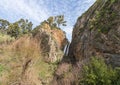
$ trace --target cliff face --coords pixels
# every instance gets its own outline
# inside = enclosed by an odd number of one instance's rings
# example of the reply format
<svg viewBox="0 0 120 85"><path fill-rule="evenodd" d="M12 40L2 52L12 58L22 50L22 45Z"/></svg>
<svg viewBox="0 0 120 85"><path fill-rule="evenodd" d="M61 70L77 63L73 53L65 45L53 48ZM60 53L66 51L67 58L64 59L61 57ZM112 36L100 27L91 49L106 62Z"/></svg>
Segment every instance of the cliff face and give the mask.
<svg viewBox="0 0 120 85"><path fill-rule="evenodd" d="M118 0L97 0L95 4L84 14L78 19L73 31L72 40L70 47L69 56L74 58L79 61L83 60L92 56L102 56L108 60L108 63L112 63L115 66L120 66L120 31L120 1Z"/></svg>
<svg viewBox="0 0 120 85"><path fill-rule="evenodd" d="M104 57L105 58L107 63L110 64L112 64L114 66L120 66L120 0L97 0L94 5L80 17L78 19L74 27L72 37L72 41L70 45L69 51L69 55L64 57L63 60L56 71L54 81L54 85L77 85L75 82L81 77L80 74L81 73L82 65L89 61L89 58L93 56L102 57ZM66 61L67 59L67 63Z"/></svg>
<svg viewBox="0 0 120 85"><path fill-rule="evenodd" d="M35 36L34 36L38 41L41 47L40 47L42 51L42 54L47 62L54 62L60 59L61 59L64 54L63 49L64 51L64 48L68 42L68 41L65 34L62 30L58 29L51 29L48 25L47 28L48 29L40 28Z"/></svg>

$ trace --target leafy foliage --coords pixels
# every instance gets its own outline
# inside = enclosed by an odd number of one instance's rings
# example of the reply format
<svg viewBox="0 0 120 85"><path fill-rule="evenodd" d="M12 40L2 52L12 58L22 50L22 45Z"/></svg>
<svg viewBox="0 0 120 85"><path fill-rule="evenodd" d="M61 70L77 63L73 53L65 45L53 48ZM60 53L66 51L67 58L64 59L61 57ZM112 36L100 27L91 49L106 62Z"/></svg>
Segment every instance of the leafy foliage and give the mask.
<svg viewBox="0 0 120 85"><path fill-rule="evenodd" d="M58 15L60 16L52 16L48 18L48 19L41 23L41 26L44 26L44 24L48 24L51 28L51 29L56 28L60 28L60 26L66 26L66 21L64 20L64 16L62 15Z"/></svg>
<svg viewBox="0 0 120 85"><path fill-rule="evenodd" d="M114 78L113 76L112 84L110 85L120 85L120 67L119 67L115 68L116 73Z"/></svg>
<svg viewBox="0 0 120 85"><path fill-rule="evenodd" d="M119 85L120 83L120 78L118 78L118 76L120 72L116 71L118 70L113 69L105 64L104 60L102 58L92 57L90 63L88 65L84 66L83 74L83 78L81 82L80 83L80 84L87 85Z"/></svg>
<svg viewBox="0 0 120 85"><path fill-rule="evenodd" d="M24 34L30 33L32 30L32 22L28 22L28 20L20 19L20 20L14 23L9 25L7 31L7 33L13 37L17 38L18 37Z"/></svg>
<svg viewBox="0 0 120 85"><path fill-rule="evenodd" d="M0 29L7 29L7 27L10 23L6 20L2 19L0 19Z"/></svg>
<svg viewBox="0 0 120 85"><path fill-rule="evenodd" d="M21 19L19 21L12 23L10 23L6 20L0 19L0 32L6 34L10 35L11 37L15 37L16 38L24 34L27 34L31 32L32 30L32 24L33 26L32 22L30 22L26 19L27 20Z"/></svg>
<svg viewBox="0 0 120 85"><path fill-rule="evenodd" d="M60 27L60 25L65 26L66 26L66 21L64 21L64 16L62 15L58 16L56 16L55 19L57 23L58 27Z"/></svg>
<svg viewBox="0 0 120 85"><path fill-rule="evenodd" d="M0 32L0 44L4 43L8 42L7 43L15 40L15 38L10 36L10 35L5 34Z"/></svg>
<svg viewBox="0 0 120 85"><path fill-rule="evenodd" d="M16 38L22 34L21 31L21 29L17 23L13 23L15 24L10 24L7 30L7 34L11 35L11 37L15 37Z"/></svg>
<svg viewBox="0 0 120 85"><path fill-rule="evenodd" d="M32 22L30 22L26 19L27 20L21 19L17 22L19 26L19 27L23 29L22 30L23 34L25 34L32 31L32 24L33 26Z"/></svg>

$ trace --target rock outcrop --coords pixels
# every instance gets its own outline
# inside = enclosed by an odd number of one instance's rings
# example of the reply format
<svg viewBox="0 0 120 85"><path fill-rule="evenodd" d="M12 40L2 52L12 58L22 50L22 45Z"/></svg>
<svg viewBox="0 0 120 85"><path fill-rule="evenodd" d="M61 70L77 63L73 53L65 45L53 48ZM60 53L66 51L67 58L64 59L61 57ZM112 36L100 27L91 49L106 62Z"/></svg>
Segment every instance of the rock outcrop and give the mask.
<svg viewBox="0 0 120 85"><path fill-rule="evenodd" d="M63 57L64 53L65 52L63 52L66 45L67 43L68 45L68 41L66 37L65 32L64 32L60 29L52 29L48 26L47 25L47 29L43 28L40 28L35 36L35 37L38 41L41 47L40 47L42 51L42 55L44 56L45 60L45 61L50 62L54 62L61 59Z"/></svg>
<svg viewBox="0 0 120 85"><path fill-rule="evenodd" d="M118 0L114 0L114 3L113 0L97 0L95 4L84 14L78 19L76 24L73 30L72 42L71 43L70 47L69 56L74 57L76 61L80 61L86 59L86 58L90 58L92 56L102 56L108 60L109 62L110 63L116 66L120 66L120 63L117 62L120 62L120 8L120 1Z"/></svg>
<svg viewBox="0 0 120 85"><path fill-rule="evenodd" d="M91 6L89 10L85 12L82 16L78 18L77 22L74 27L72 37L72 41L70 45L69 51L69 55L67 56L68 57L64 56L63 60L56 71L54 81L53 80L54 85L79 85L76 83L78 79L79 80L82 67L82 65L89 61L90 57L94 56L101 57L105 58L105 59L108 64L112 64L112 66L117 67L119 67L120 65L120 8L120 0L97 0L93 6ZM64 69L65 68L67 69Z"/></svg>

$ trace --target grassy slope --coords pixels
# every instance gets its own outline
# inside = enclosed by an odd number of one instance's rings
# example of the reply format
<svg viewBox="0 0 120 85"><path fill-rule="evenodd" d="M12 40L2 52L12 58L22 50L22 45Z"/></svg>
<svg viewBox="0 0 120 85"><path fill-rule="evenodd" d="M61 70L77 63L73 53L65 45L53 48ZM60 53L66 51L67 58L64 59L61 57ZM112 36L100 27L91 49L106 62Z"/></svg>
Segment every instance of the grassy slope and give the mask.
<svg viewBox="0 0 120 85"><path fill-rule="evenodd" d="M57 64L51 64L44 62L45 61L41 58L44 58L40 55L40 51L41 52L38 44L36 40L31 38L27 36L14 41L15 42L10 43L9 45L3 44L0 45L0 85L7 85L20 83L25 84L36 85L40 85L40 83L49 83L53 76L53 72L55 71L56 65ZM27 64L28 61L30 61L31 62ZM2 39L4 39L3 36Z"/></svg>

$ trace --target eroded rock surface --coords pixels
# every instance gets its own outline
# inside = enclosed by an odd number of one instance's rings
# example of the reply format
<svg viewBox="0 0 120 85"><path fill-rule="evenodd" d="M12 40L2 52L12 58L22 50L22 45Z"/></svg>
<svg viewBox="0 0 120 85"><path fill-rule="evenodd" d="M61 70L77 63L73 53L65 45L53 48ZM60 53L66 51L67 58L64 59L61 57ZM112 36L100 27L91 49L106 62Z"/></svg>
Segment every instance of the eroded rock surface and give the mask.
<svg viewBox="0 0 120 85"><path fill-rule="evenodd" d="M50 30L52 29L46 29L48 30L40 28L36 35L35 34L35 38L39 41L42 51L42 53L44 57L47 62L54 62L61 59L63 57L64 53L63 51L65 47L68 42L68 41L64 32L60 29L56 29Z"/></svg>
<svg viewBox="0 0 120 85"><path fill-rule="evenodd" d="M120 67L120 8L120 1L118 0L97 0L93 6L91 6L89 10L85 12L82 16L78 18L77 22L74 27L72 37L72 41L70 45L69 54L67 57L65 55L64 58L57 70L55 74L55 78L53 82L56 83L53 85L80 85L76 82L81 78L81 73L82 67L85 63L89 62L90 57L95 56L100 57L104 57L107 63L110 64L115 67ZM66 76L64 77L61 76L67 74L67 78L69 80L66 80ZM60 69L65 66L67 69L62 70ZM72 67L67 67L67 66L71 64L72 64ZM66 66L66 65L63 66L64 63L69 64ZM60 74L58 70L61 70L61 72ZM72 75L69 78L68 76ZM69 69L71 70L68 70Z"/></svg>

